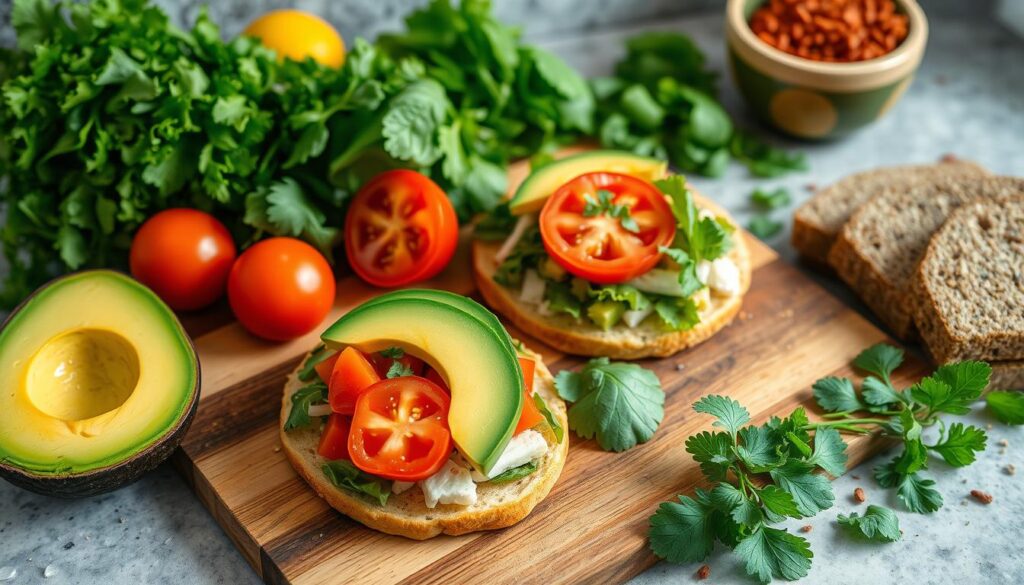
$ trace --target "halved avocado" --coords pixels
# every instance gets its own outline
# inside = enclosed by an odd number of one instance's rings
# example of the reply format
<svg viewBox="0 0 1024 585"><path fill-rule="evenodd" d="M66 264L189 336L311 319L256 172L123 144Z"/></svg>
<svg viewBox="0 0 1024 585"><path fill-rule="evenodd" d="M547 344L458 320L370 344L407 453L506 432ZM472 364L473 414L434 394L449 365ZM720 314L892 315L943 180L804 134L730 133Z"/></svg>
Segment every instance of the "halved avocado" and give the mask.
<svg viewBox="0 0 1024 585"><path fill-rule="evenodd" d="M551 162L532 172L519 187L510 202L510 210L512 214L517 215L539 210L547 199L560 187L571 180L585 173L602 171L625 174L652 182L665 176L668 162L623 151L605 150L593 150L577 154Z"/></svg>
<svg viewBox="0 0 1024 585"><path fill-rule="evenodd" d="M152 291L131 278L117 272L100 270L76 273L53 281L35 292L11 314L0 332L0 475L12 483L36 492L59 497L87 496L111 490L132 481L167 458L182 439L197 409L199 393L199 366L194 347L172 311Z"/></svg>
<svg viewBox="0 0 1024 585"><path fill-rule="evenodd" d="M405 291L397 291L356 308L342 317L322 334L322 341L333 350L352 345L364 352L374 352L398 345L427 362L448 381L452 397L448 420L453 440L465 456L485 473L492 468L510 439L521 414L523 399L523 380L521 370L506 333L503 338L482 321L465 310L447 302L413 295Z"/></svg>

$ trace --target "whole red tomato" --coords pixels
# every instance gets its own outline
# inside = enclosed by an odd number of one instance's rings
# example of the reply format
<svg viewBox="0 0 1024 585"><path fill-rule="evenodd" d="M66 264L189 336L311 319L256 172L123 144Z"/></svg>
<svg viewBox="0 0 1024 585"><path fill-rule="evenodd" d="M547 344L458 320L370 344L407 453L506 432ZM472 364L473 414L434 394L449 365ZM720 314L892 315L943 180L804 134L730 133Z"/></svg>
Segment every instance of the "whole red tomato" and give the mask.
<svg viewBox="0 0 1024 585"><path fill-rule="evenodd" d="M309 244L293 238L279 237L262 241L245 250L238 258L231 271L228 283L228 299L235 315L245 328L255 335L271 340L280 341L296 338L316 328L328 314L335 298L335 279L330 267L322 255Z"/></svg>
<svg viewBox="0 0 1024 585"><path fill-rule="evenodd" d="M381 287L397 287L431 278L446 266L454 254L458 238L458 222L453 206L442 189L429 178L415 171L400 169L379 174L362 187L353 199L347 214L345 223L346 253L350 264L358 276L370 284Z"/></svg>
<svg viewBox="0 0 1024 585"><path fill-rule="evenodd" d="M210 304L223 295L229 272L236 256L236 248L230 234L224 225L211 215L198 210L179 208L159 212L144 223L136 233L131 246L129 262L132 276L152 289L172 308L178 310L195 310Z"/></svg>

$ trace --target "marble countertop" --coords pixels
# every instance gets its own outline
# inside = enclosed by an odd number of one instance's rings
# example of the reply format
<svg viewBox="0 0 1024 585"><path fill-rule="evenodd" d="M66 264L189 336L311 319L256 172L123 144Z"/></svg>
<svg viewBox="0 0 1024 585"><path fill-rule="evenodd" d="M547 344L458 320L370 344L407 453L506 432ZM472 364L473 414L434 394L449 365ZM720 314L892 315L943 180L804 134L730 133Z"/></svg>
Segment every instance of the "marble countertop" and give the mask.
<svg viewBox="0 0 1024 585"><path fill-rule="evenodd" d="M727 206L744 223L750 218L747 196L755 186L789 186L796 204L810 195L807 185L822 185L853 171L888 164L932 161L949 152L973 159L997 172L1020 174L1024 168L1024 42L980 15L972 18L932 19L929 49L915 84L888 116L870 128L841 142L798 146L808 153L811 171L772 181L756 181L737 165L721 180L692 179L699 189ZM0 579L17 570L13 583L79 584L190 583L256 583L260 580L172 468L165 464L138 482L111 494L75 501L56 500L37 496L0 481ZM851 495L857 486L866 489L868 500L900 510L899 503L871 479L871 468L886 458L884 453L835 481L836 505L809 521L793 522L790 529L809 524L814 563L806 583L854 584L891 582L944 583L1024 583L1024 527L1018 517L1024 506L1024 429L995 425L990 431L990 447L972 467L953 471L940 464L932 472L947 504L937 513L927 516L898 512L905 537L899 543L879 545L853 540L836 527L835 515L861 509ZM588 74L605 74L622 50L622 38L636 29L571 38L536 39ZM705 49L714 68L725 71L719 14L662 23L658 28L686 31ZM709 561L714 583L752 583L734 557L719 547ZM633 581L645 585L691 581L698 565L672 566L660 563ZM730 80L723 78L723 100L743 124L750 126ZM787 230L769 242L786 258L794 258ZM986 507L966 497L976 487L996 496L992 504ZM983 426L995 422L977 411L964 419ZM1022 472L1014 477L1006 469L1013 464ZM779 219L788 219L792 209L778 212ZM825 281L840 294L847 293Z"/></svg>

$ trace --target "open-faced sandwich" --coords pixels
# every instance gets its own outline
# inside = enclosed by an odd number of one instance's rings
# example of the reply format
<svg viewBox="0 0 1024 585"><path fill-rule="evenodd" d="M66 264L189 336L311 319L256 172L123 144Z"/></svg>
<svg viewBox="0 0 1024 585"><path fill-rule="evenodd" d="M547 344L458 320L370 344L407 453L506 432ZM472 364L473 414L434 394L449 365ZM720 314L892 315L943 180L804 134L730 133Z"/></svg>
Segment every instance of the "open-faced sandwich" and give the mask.
<svg viewBox="0 0 1024 585"><path fill-rule="evenodd" d="M284 450L295 469L333 508L373 529L419 540L443 533L454 535L509 526L524 518L548 493L561 472L568 450L566 408L554 390L553 379L539 356L511 339L493 313L466 297L442 291L408 289L385 294L350 311L322 334L323 345L312 352L288 379L283 396L280 433Z"/></svg>
<svg viewBox="0 0 1024 585"><path fill-rule="evenodd" d="M567 353L627 359L669 355L704 341L730 322L738 311L751 280L750 260L743 241L726 212L708 200L692 193L682 176L665 176L665 162L628 153L592 150L552 162L532 172L508 204L508 213L517 217L509 230L496 229L502 222L489 221L473 245L473 268L477 285L487 303L522 330Z"/></svg>

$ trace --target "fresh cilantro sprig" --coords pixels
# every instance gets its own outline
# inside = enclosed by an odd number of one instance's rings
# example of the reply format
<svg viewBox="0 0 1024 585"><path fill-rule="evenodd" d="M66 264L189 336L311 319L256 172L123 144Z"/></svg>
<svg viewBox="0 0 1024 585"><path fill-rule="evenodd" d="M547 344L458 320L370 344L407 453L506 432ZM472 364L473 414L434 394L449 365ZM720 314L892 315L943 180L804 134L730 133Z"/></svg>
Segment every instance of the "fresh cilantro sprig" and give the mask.
<svg viewBox="0 0 1024 585"><path fill-rule="evenodd" d="M603 215L618 220L623 229L633 233L639 233L640 229L636 221L632 216L628 205L614 203L614 193L604 189L598 189L596 198L589 194L584 195L585 203L582 215L586 217L593 217Z"/></svg>
<svg viewBox="0 0 1024 585"><path fill-rule="evenodd" d="M954 467L969 466L986 447L987 437L983 429L957 422L947 425L941 417L946 414L961 415L970 412L970 405L979 399L989 383L992 368L984 362L967 361L943 365L907 389L898 390L893 385L892 374L904 361L903 351L890 345L878 344L865 350L855 358L853 365L866 374L859 393L850 378L825 377L813 385L814 396L819 406L830 413L825 416L833 428L850 433L878 432L902 442L902 452L888 463L875 469L876 480L884 487L896 489L898 498L911 512L931 513L942 506L943 498L925 472L935 455ZM938 426L938 438L930 442L923 436L924 428Z"/></svg>
<svg viewBox="0 0 1024 585"><path fill-rule="evenodd" d="M291 397L291 409L284 425L285 431L308 426L313 422L308 413L310 405L325 402L328 397L328 386L319 380L298 389Z"/></svg>
<svg viewBox="0 0 1024 585"><path fill-rule="evenodd" d="M875 505L869 505L863 516L855 512L848 515L839 514L836 520L840 526L848 527L867 538L884 542L894 542L902 539L896 514L890 509Z"/></svg>
<svg viewBox="0 0 1024 585"><path fill-rule="evenodd" d="M653 372L634 364L611 361L607 358L591 359L579 372L564 370L554 380L560 398L573 403L568 412L569 427L581 437L587 439L596 437L598 444L606 451L624 451L650 439L662 421L664 414L664 396L659 379Z"/></svg>
<svg viewBox="0 0 1024 585"><path fill-rule="evenodd" d="M749 412L738 402L725 396L708 395L694 404L694 411L713 416L715 431L706 431L690 437L686 442L686 449L699 464L712 488L708 490L697 489L695 497L679 496L678 502L664 502L650 520L649 536L651 548L660 558L679 563L704 561L718 541L729 548L744 561L747 572L766 584L774 577L792 580L805 576L810 568L812 555L808 542L802 537L773 526L786 518L806 518L831 507L835 499L830 482L817 469L837 476L844 471L847 458L845 444L835 429L811 425L803 408L798 408L785 419L774 418L762 426L749 425Z"/></svg>

